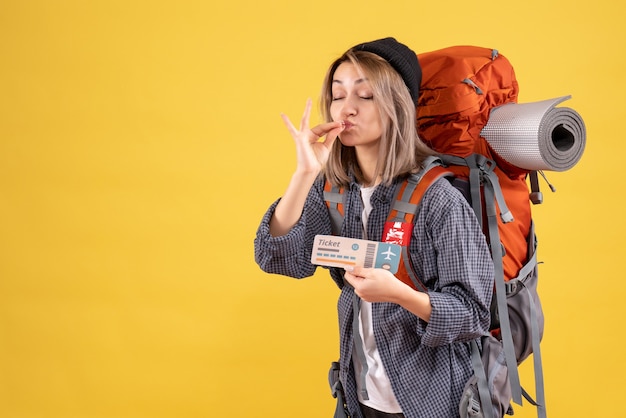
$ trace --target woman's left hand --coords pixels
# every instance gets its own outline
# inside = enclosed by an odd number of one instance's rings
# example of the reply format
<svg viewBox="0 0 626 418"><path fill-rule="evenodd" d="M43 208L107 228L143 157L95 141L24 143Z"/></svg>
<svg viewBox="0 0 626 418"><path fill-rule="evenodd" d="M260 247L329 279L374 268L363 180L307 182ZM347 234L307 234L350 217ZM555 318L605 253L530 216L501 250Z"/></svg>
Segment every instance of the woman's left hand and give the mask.
<svg viewBox="0 0 626 418"><path fill-rule="evenodd" d="M412 290L407 285L396 278L390 271L380 268L365 268L356 266L351 271L346 270L344 277L355 290L356 294L362 299L368 302L397 302L400 295L404 292Z"/></svg>
<svg viewBox="0 0 626 418"><path fill-rule="evenodd" d="M417 291L398 279L390 271L379 268L371 268L355 267L350 270L346 269L344 276L347 282L355 289L355 293L363 300L367 302L387 302L396 303L425 321L429 323L432 310L428 293Z"/></svg>

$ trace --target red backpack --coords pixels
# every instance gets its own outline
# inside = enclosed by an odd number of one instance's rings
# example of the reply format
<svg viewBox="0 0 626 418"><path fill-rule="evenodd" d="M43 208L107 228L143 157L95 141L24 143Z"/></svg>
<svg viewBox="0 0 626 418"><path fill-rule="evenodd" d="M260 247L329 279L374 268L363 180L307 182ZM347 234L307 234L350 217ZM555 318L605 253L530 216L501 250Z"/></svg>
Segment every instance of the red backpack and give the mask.
<svg viewBox="0 0 626 418"><path fill-rule="evenodd" d="M510 386L512 400L521 405L523 396L538 407L538 416L546 417L540 349L539 343L543 333L543 315L537 291L536 242L530 209L529 190L526 180L529 171L511 165L497 154L481 134L493 109L509 103L516 103L519 90L513 67L507 59L495 50L470 46L455 46L417 55L423 72L417 109L417 129L422 140L440 154L448 169L455 173L454 184L463 192L472 206L490 245L495 271L494 303L492 307L492 333L502 344ZM521 388L517 366L533 352L537 403ZM503 399L498 413L508 412L507 399ZM496 360L487 358L483 353L483 363Z"/></svg>

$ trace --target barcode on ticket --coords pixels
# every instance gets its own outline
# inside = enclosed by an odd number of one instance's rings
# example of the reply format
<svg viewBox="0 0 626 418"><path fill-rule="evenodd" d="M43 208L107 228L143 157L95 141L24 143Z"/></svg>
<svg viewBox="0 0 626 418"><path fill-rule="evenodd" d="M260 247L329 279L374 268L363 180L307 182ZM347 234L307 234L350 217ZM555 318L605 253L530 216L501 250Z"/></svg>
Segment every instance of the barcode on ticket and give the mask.
<svg viewBox="0 0 626 418"><path fill-rule="evenodd" d="M374 264L374 262L376 254L376 247L377 247L375 243L368 243L367 246L364 263L364 267L369 268L371 268Z"/></svg>

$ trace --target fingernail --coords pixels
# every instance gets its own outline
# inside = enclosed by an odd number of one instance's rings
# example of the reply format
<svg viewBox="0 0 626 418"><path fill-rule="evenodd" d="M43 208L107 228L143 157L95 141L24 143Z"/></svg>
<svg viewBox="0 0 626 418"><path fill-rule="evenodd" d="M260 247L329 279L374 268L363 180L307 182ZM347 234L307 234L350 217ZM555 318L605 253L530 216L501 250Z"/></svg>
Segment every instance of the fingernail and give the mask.
<svg viewBox="0 0 626 418"><path fill-rule="evenodd" d="M344 270L350 272L352 272L354 269L354 267L350 266L346 266L348 267L344 267Z"/></svg>

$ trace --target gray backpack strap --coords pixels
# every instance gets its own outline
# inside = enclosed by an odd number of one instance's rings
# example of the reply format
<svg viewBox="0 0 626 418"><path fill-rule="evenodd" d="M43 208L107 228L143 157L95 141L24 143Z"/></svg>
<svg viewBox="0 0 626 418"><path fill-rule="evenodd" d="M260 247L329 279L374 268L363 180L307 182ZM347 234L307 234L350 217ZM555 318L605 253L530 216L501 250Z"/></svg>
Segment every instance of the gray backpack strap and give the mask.
<svg viewBox="0 0 626 418"><path fill-rule="evenodd" d="M497 203L500 210L500 218L503 223L507 223L513 221L513 216L506 204L499 182L497 175L494 171L496 164L493 160L488 159L484 156L479 154L474 154L477 167L480 171L483 180L485 184L493 189L495 200Z"/></svg>
<svg viewBox="0 0 626 418"><path fill-rule="evenodd" d="M340 380L340 364L337 362L332 362L329 371L328 378L332 396L337 399L337 402L335 412L332 418L348 418L347 407L344 390Z"/></svg>
<svg viewBox="0 0 626 418"><path fill-rule="evenodd" d="M409 202L410 199L418 184L421 177L417 177L416 175L411 175L406 179L407 184L402 195L398 196L403 182L398 183L394 196L393 203L390 211L396 210L397 212L396 216L390 221L399 222L404 220L406 214L414 214L417 210L417 205Z"/></svg>
<svg viewBox="0 0 626 418"><path fill-rule="evenodd" d="M533 204L539 204L543 203L543 195L540 189L538 180L537 171L531 171L528 176L530 181L531 187L530 199Z"/></svg>
<svg viewBox="0 0 626 418"><path fill-rule="evenodd" d="M545 390L543 376L542 358L540 348L540 334L538 326L537 310L532 298L530 298L530 318L532 322L531 332L532 336L534 372L535 376L536 403L533 403L537 408L539 418L546 418L547 416L545 397ZM528 396L525 396L527 400L531 401Z"/></svg>
<svg viewBox="0 0 626 418"><path fill-rule="evenodd" d="M410 203L410 199L411 199L415 190L422 179L432 168L442 165L442 161L439 157L433 156L427 156L422 163L422 169L416 173L412 173L406 180L407 184L401 195L399 195L402 184L402 182L397 185L391 209L391 211L396 210L397 212L396 216L391 221L397 221L402 222L405 218L405 214L416 214L418 206L419 205Z"/></svg>
<svg viewBox="0 0 626 418"><path fill-rule="evenodd" d="M542 170L537 170L529 172L528 177L530 181L531 188L530 199L532 203L536 205L543 203L543 194L540 190L538 178L538 173L542 176L546 182L548 186L553 193L556 192L556 188L548 181L547 177Z"/></svg>
<svg viewBox="0 0 626 418"><path fill-rule="evenodd" d="M424 175L426 173L432 168L443 164L443 160L438 156L427 156L422 163L422 165L423 169L418 173L416 174L419 176L420 180Z"/></svg>
<svg viewBox="0 0 626 418"><path fill-rule="evenodd" d="M354 292L353 297L353 317L352 324L353 328L354 348L355 354L358 358L362 366L361 373L356 378L360 381L361 392L360 394L364 400L369 400L369 398L366 386L366 378L368 370L367 362L364 350L364 346L360 331L359 321L360 313L360 305L361 299Z"/></svg>
<svg viewBox="0 0 626 418"><path fill-rule="evenodd" d="M490 391L485 369L485 365L483 363L482 356L476 340L471 340L471 354L473 370L477 379L477 386L481 407L476 407L477 411L483 411L482 418L500 418L494 416L493 413Z"/></svg>
<svg viewBox="0 0 626 418"><path fill-rule="evenodd" d="M522 396L537 408L539 418L545 418L547 414L546 410L545 393L541 351L540 344L542 333L539 327L541 310L536 304L533 297L536 293L536 277L537 259L535 233L534 222L531 222L529 233L529 247L528 251L531 256L527 263L521 269L517 277L506 283L506 287L507 299L512 298L525 288L528 290L528 298L524 300L528 302L527 311L529 315L530 341L531 339L530 347L526 347L526 351L531 350L533 354L533 361L534 369L536 402L522 387ZM522 354L524 358L531 353L525 352ZM518 302L518 309L522 308Z"/></svg>
<svg viewBox="0 0 626 418"><path fill-rule="evenodd" d="M480 188L481 184L489 185L493 188L494 196L500 210L500 217L503 223L507 223L513 221L513 217L506 204L498 179L497 175L494 171L497 163L480 154L472 154L465 158L448 155L442 155L441 157L445 164L465 166L469 167L469 177L471 201L471 205L482 228L482 223L483 219L482 212L482 207L480 195Z"/></svg>
<svg viewBox="0 0 626 418"><path fill-rule="evenodd" d="M502 259L503 253L499 237L495 199L493 188L489 187L484 187L485 203L485 207L487 218L489 239L494 266L495 286L495 295L500 323L501 334L510 381L513 401L519 404L522 403L521 385L517 366L517 362L510 324Z"/></svg>
<svg viewBox="0 0 626 418"><path fill-rule="evenodd" d="M480 186L483 182L482 183L481 172L479 166L479 161L477 160L477 156L473 155L474 159L465 160L465 164L469 167L469 177L471 201L472 207L482 229L483 226L482 224L483 220L482 207L480 193Z"/></svg>
<svg viewBox="0 0 626 418"><path fill-rule="evenodd" d="M499 216L503 222L511 222L513 218L506 204L495 171L495 162L479 154L473 154L465 158L445 155L441 157L446 164L468 166L470 170L469 181L470 185L471 203L483 231L482 221L483 217L480 190L482 184L484 196L488 235L494 267L496 304L500 323L501 334L510 381L513 400L518 404L522 404L522 392L513 340L508 313L507 295L505 283L504 269L502 259L504 254L499 235L498 228L496 201L500 211Z"/></svg>
<svg viewBox="0 0 626 418"><path fill-rule="evenodd" d="M450 165L467 166L469 170L470 198L472 207L482 229L482 223L483 221L480 191L480 186L482 182L480 176L480 170L474 153L469 160L464 158L451 155L442 155L442 158L445 164Z"/></svg>
<svg viewBox="0 0 626 418"><path fill-rule="evenodd" d="M331 227L333 235L340 235L343 222L343 215L339 209L339 205L343 205L345 208L345 201L346 197L343 189L334 186L330 186L330 190L324 190L324 200L328 203L328 207L330 216L331 223Z"/></svg>

